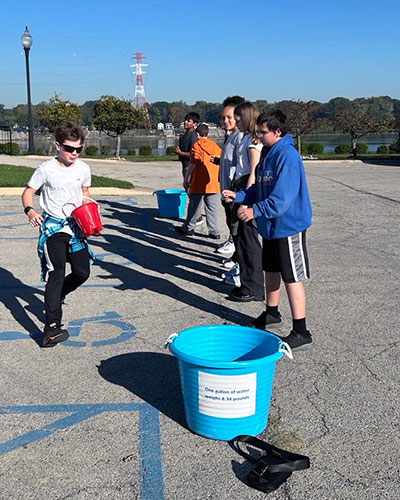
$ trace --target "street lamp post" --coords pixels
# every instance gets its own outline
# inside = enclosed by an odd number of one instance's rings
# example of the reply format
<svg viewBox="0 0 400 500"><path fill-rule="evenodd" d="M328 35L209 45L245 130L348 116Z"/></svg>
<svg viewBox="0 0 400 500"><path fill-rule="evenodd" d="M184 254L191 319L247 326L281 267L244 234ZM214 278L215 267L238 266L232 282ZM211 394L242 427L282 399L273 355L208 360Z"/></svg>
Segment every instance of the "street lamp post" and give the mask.
<svg viewBox="0 0 400 500"><path fill-rule="evenodd" d="M29 139L27 155L35 155L34 138L33 130L32 109L31 97L30 82L29 59L29 52L32 45L32 37L29 32L26 25L25 31L21 37L21 42L23 46L25 52L26 66L27 88L28 106L28 141Z"/></svg>

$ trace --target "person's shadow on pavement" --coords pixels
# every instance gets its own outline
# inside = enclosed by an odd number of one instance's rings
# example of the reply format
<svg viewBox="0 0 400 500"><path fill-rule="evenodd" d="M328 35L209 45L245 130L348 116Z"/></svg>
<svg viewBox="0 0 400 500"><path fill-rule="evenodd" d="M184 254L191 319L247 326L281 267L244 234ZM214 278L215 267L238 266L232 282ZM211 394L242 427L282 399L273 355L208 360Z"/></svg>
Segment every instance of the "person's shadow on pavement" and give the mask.
<svg viewBox="0 0 400 500"><path fill-rule="evenodd" d="M35 296L38 294L42 295L45 293L36 288L26 285L14 276L11 272L4 268L0 267L0 300L10 312L12 316L27 333L37 342L41 340L43 335L39 328L26 312L27 311L31 312L41 324L44 320L44 315L43 310L44 306L42 301ZM25 307L21 305L20 301L28 303Z"/></svg>

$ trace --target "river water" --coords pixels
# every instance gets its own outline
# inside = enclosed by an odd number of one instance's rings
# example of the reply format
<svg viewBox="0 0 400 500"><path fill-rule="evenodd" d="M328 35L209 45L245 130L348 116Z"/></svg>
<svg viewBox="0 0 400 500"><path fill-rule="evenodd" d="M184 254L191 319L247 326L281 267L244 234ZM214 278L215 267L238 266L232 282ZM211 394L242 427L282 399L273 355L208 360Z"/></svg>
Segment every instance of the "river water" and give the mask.
<svg viewBox="0 0 400 500"><path fill-rule="evenodd" d="M138 148L142 145L149 145L153 148L153 153L161 155L165 154L166 148L170 146L174 146L178 144L179 136L173 137L151 137L140 136L136 137L128 136L126 138L122 135L121 142L121 149L124 154L129 149L135 149L138 154ZM310 143L321 143L324 147L324 153L333 153L336 146L340 144L350 144L350 137L347 135L325 134L319 135L306 135L301 138L303 142ZM389 145L397 140L398 134L394 133L386 134L367 134L358 141L368 144L368 153L374 153L379 145ZM85 145L95 145L100 149L101 145L109 145L115 152L115 139L109 137L102 134L97 138L92 138L85 141ZM35 136L35 148L42 148L45 152L48 148L48 138L41 136ZM13 139L13 141L18 143L22 152L28 149L28 145L27 140L23 140ZM223 144L223 138L215 138L214 140L221 145Z"/></svg>

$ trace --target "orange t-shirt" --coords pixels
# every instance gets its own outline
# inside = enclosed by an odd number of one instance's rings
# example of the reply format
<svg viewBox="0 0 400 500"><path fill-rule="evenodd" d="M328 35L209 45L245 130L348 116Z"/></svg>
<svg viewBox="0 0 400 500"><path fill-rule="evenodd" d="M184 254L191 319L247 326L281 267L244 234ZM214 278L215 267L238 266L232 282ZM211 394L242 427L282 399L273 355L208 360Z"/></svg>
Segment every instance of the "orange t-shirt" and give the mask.
<svg viewBox="0 0 400 500"><path fill-rule="evenodd" d="M220 157L221 149L215 142L205 137L201 137L193 146L190 155L190 161L195 167L191 175L189 193L220 193L220 187L218 179L219 167L210 161L211 156Z"/></svg>

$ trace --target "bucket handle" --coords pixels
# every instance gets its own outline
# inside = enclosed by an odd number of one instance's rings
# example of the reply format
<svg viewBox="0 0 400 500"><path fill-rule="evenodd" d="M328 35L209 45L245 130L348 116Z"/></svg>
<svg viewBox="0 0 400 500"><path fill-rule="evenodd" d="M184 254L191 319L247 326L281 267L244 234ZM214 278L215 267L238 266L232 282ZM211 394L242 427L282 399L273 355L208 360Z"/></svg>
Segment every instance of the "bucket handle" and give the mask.
<svg viewBox="0 0 400 500"><path fill-rule="evenodd" d="M66 217L66 214L64 210L64 207L68 205L72 205L76 208L77 208L76 204L72 202L68 202L64 204L62 208L63 213ZM100 207L98 203L93 199L89 197L85 196L81 196L91 201L96 204L100 215Z"/></svg>
<svg viewBox="0 0 400 500"><path fill-rule="evenodd" d="M82 196L82 197L87 199L94 203L99 207L99 205L95 200L91 198L86 196Z"/></svg>
<svg viewBox="0 0 400 500"><path fill-rule="evenodd" d="M68 205L73 205L76 209L76 207L75 203L71 202L68 202L64 204L62 208L62 211L65 216L68 217L65 212L64 209L64 207Z"/></svg>
<svg viewBox="0 0 400 500"><path fill-rule="evenodd" d="M291 349L289 345L286 343L282 341L281 340L280 348L279 346L278 352L282 352L284 354L288 356L288 358L292 360L293 358L293 354Z"/></svg>
<svg viewBox="0 0 400 500"><path fill-rule="evenodd" d="M166 349L167 348L169 344L173 343L174 341L178 336L178 334L176 333L170 335L164 344L164 348Z"/></svg>

